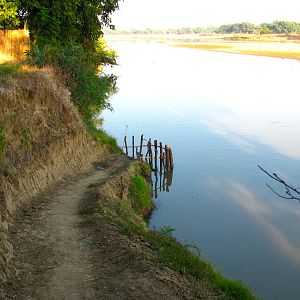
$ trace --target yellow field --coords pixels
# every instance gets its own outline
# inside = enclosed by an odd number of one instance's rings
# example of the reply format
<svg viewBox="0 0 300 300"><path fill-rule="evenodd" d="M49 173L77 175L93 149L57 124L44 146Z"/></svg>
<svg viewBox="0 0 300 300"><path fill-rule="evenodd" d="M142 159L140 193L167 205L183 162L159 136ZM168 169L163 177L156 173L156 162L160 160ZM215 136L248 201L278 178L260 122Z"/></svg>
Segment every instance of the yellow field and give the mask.
<svg viewBox="0 0 300 300"><path fill-rule="evenodd" d="M290 42L257 42L255 41L251 42L247 42L239 41L241 42L223 41L211 42L183 43L173 45L177 47L194 48L192 49L207 50L221 52L243 54L265 56L296 59L300 59L300 43Z"/></svg>

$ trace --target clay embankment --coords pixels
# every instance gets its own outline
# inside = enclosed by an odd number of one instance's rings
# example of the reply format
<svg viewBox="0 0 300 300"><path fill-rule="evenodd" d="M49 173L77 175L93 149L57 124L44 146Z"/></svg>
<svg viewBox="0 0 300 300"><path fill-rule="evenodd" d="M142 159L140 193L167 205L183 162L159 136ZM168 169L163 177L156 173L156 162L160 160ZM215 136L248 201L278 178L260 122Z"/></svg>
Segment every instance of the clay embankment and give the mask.
<svg viewBox="0 0 300 300"><path fill-rule="evenodd" d="M1 78L0 93L0 134L1 138L0 169L0 279L4 280L9 270L10 262L13 255L13 249L7 237L8 224L13 221L14 211L21 203L25 203L45 189L65 176L77 174L89 167L90 163L100 157L104 158L106 151L102 148L96 145L88 136L78 113L76 109L70 100L70 93L60 82L59 76L51 69L24 69L12 77Z"/></svg>

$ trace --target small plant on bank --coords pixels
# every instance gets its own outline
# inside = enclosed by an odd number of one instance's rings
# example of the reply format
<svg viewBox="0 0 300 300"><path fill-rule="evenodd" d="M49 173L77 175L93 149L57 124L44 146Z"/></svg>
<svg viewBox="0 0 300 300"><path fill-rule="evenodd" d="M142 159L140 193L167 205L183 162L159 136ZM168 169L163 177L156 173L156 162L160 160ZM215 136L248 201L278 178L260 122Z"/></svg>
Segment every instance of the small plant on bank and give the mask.
<svg viewBox="0 0 300 300"><path fill-rule="evenodd" d="M146 181L143 177L139 175L136 175L131 178L131 183L129 187L129 196L131 200L133 209L138 213L142 215L147 215L153 208L154 207L152 199L150 196L150 193L149 186Z"/></svg>

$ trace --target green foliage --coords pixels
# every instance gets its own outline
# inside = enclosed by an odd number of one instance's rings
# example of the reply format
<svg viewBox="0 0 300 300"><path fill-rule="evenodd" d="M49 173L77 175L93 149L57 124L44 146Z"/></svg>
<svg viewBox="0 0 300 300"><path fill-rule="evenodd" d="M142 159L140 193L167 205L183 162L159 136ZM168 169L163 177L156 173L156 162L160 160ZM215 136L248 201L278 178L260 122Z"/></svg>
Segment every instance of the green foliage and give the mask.
<svg viewBox="0 0 300 300"><path fill-rule="evenodd" d="M4 154L6 145L6 141L5 130L4 126L1 122L0 125L0 160Z"/></svg>
<svg viewBox="0 0 300 300"><path fill-rule="evenodd" d="M58 1L46 0L15 0L13 1L1 0L6 6L10 3L10 13L21 27L26 22L29 28L32 40L38 42L42 40L66 42L74 41L88 47L92 48L95 44L102 33L102 27L107 26L112 28L110 15L120 6L118 4L119 0L62 0Z"/></svg>
<svg viewBox="0 0 300 300"><path fill-rule="evenodd" d="M160 231L160 232L165 235L172 235L172 234L175 230L176 229L169 226L164 226L158 230Z"/></svg>
<svg viewBox="0 0 300 300"><path fill-rule="evenodd" d="M257 32L258 30L258 26L255 25L250 23L244 22L242 23L238 23L226 25L226 24L221 26L217 29L217 33L242 33L247 34L252 33L252 34Z"/></svg>
<svg viewBox="0 0 300 300"><path fill-rule="evenodd" d="M151 199L150 194L149 186L143 177L139 175L136 175L131 178L131 184L129 187L129 196L131 200L132 198L132 206L135 211L141 214L145 212L150 212L153 207L152 197Z"/></svg>
<svg viewBox="0 0 300 300"><path fill-rule="evenodd" d="M121 148L117 145L117 142L115 138L105 132L103 129L97 128L92 124L87 128L87 129L90 135L94 140L100 144L102 144L106 145L108 149L112 152L117 153L122 153L122 152Z"/></svg>
<svg viewBox="0 0 300 300"><path fill-rule="evenodd" d="M248 289L246 289L244 285L239 281L231 280L223 277L219 272L215 272L215 276L214 280L217 287L222 291L223 295L223 299L231 299L244 300L259 299L250 293Z"/></svg>
<svg viewBox="0 0 300 300"><path fill-rule="evenodd" d="M107 45L104 39L103 38L99 38L96 44L96 52L100 54L101 58L100 58L102 63L105 64L109 64L113 65L117 63L116 62L117 55L116 51L107 46Z"/></svg>
<svg viewBox="0 0 300 300"><path fill-rule="evenodd" d="M1 30L10 29L15 29L20 23L20 21L18 17L18 13L19 1L17 0L0 0L0 28Z"/></svg>
<svg viewBox="0 0 300 300"><path fill-rule="evenodd" d="M108 64L115 62L116 55L114 51L109 49L103 42L99 42L98 51L92 51L85 48L80 44L72 42L63 45L57 42L53 43L36 44L29 54L29 62L34 65L41 67L48 65L52 65L61 70L67 79L67 85L71 92L72 99L78 108L90 134L96 141L107 145L112 151L119 151L117 144L115 139L108 135L103 130L96 128L95 120L100 112L104 109L110 108L109 99L117 90L116 85L116 78L114 75L96 74L97 66Z"/></svg>
<svg viewBox="0 0 300 300"><path fill-rule="evenodd" d="M187 27L168 29L150 29L150 28L139 30L141 29L136 29L117 31L106 31L112 34L210 34L214 33L225 34L260 34L279 34L296 33L300 32L300 23L295 22L283 21L275 21L272 23L264 23L257 25L250 23L246 22L231 24L225 24L218 27L211 26L209 27Z"/></svg>

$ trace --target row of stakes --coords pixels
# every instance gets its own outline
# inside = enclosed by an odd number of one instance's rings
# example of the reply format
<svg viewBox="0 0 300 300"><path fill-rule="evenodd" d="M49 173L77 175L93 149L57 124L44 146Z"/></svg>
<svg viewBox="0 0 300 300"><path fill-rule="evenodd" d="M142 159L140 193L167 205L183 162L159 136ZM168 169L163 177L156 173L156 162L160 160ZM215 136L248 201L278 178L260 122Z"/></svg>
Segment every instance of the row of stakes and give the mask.
<svg viewBox="0 0 300 300"><path fill-rule="evenodd" d="M134 136L132 136L132 146L128 146L127 136L124 137L124 143L125 153L130 157L129 149L132 149L131 154L132 158L136 158L140 160L144 160L149 163L152 170L156 172L158 171L158 163L160 172L164 171L167 172L173 170L174 166L173 155L171 147L167 145L163 146L162 142L159 142L155 139L152 145L151 138L150 138L145 146L144 142L146 141L143 134L142 134L140 139L140 143L136 145ZM147 149L145 156L143 153L143 148Z"/></svg>

